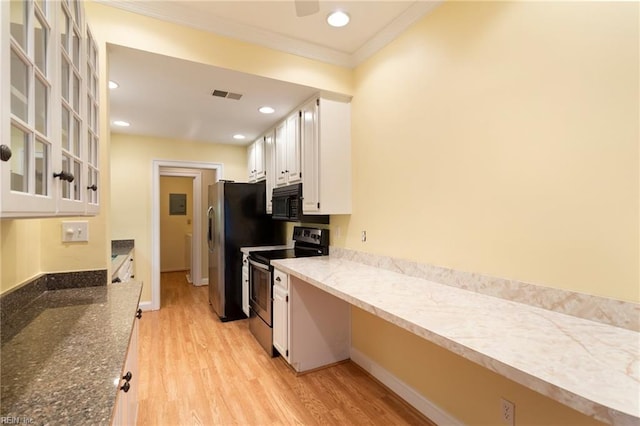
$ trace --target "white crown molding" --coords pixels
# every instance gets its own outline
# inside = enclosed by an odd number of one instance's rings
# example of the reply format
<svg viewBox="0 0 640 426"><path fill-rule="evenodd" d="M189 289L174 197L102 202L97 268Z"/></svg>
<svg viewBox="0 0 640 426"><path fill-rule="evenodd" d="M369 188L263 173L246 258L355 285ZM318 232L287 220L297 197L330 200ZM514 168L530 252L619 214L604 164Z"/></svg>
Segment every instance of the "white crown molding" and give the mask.
<svg viewBox="0 0 640 426"><path fill-rule="evenodd" d="M386 27L380 31L371 39L358 49L351 57L351 66L354 67L360 64L380 50L396 38L413 24L441 4L445 0L432 0L428 1L417 1L395 19Z"/></svg>
<svg viewBox="0 0 640 426"><path fill-rule="evenodd" d="M440 4L444 0L424 1L418 1L406 10L386 27L355 52L350 54L308 42L296 39L242 24L231 22L218 17L192 13L187 9L180 7L179 2L165 2L118 0L95 0L102 4L161 20L247 42L276 50L343 67L353 68L374 54L394 39L420 18Z"/></svg>

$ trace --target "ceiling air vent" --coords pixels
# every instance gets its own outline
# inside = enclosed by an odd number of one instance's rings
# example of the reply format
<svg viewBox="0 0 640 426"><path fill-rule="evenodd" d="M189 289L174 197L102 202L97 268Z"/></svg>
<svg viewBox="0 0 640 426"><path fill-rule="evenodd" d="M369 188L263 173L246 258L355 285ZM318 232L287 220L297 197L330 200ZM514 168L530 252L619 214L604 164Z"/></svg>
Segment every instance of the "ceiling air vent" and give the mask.
<svg viewBox="0 0 640 426"><path fill-rule="evenodd" d="M212 96L231 99L238 100L243 96L242 94L234 93L222 90L214 89L211 93Z"/></svg>

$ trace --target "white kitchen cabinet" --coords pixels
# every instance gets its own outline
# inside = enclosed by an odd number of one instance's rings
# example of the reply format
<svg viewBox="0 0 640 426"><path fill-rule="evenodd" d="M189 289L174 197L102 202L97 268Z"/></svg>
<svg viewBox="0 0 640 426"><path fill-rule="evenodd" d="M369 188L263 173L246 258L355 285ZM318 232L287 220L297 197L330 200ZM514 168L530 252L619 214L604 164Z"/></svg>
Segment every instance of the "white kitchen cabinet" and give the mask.
<svg viewBox="0 0 640 426"><path fill-rule="evenodd" d="M38 217L95 214L99 212L98 184L99 180L98 94L99 84L97 47L85 22L82 2L60 2L14 1L0 3L0 136L2 151L0 166L0 217Z"/></svg>
<svg viewBox="0 0 640 426"><path fill-rule="evenodd" d="M249 297L249 272L248 255L243 254L242 267L242 310L248 318L250 316Z"/></svg>
<svg viewBox="0 0 640 426"><path fill-rule="evenodd" d="M247 147L247 152L249 176L248 182L257 182L265 179L266 175L265 150L265 138L263 135Z"/></svg>
<svg viewBox="0 0 640 426"><path fill-rule="evenodd" d="M280 354L297 372L304 372L346 360L350 357L351 336L350 327L350 305L342 300L278 269L274 269L273 333L273 344Z"/></svg>
<svg viewBox="0 0 640 426"><path fill-rule="evenodd" d="M285 360L289 361L289 296L288 283L289 279L287 274L277 269L274 269L273 304L273 345Z"/></svg>
<svg viewBox="0 0 640 426"><path fill-rule="evenodd" d="M118 393L116 399L116 403L112 420L112 426L118 426L125 425L130 426L136 424L138 407L138 386L139 378L138 355L138 340L139 326L137 317L134 322L130 339L129 346L125 363L118 386Z"/></svg>
<svg viewBox="0 0 640 426"><path fill-rule="evenodd" d="M301 108L301 133L303 200L303 212L311 214L351 214L351 166L350 103L319 97L304 104Z"/></svg>
<svg viewBox="0 0 640 426"><path fill-rule="evenodd" d="M297 110L286 118L287 119L276 127L275 144L275 186L282 186L300 182L302 179L301 162L300 127L300 111Z"/></svg>

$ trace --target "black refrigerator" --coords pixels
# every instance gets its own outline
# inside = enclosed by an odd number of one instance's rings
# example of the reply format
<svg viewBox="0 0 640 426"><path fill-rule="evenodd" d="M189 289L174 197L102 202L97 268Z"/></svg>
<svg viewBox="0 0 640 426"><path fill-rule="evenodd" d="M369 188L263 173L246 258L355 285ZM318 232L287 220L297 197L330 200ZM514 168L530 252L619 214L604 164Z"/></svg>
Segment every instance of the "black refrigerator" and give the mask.
<svg viewBox="0 0 640 426"><path fill-rule="evenodd" d="M209 267L209 302L212 309L222 321L228 321L246 318L242 310L242 258L241 247L276 245L285 243L285 223L271 220L271 216L266 214L266 182L252 183L240 183L220 181L208 187L208 228L207 232Z"/></svg>

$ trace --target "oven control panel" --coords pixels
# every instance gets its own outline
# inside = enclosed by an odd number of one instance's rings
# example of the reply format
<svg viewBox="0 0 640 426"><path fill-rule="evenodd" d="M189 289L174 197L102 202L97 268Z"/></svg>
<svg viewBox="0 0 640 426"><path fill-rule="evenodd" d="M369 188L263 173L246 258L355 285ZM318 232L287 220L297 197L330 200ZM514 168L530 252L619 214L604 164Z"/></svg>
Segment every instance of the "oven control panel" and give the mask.
<svg viewBox="0 0 640 426"><path fill-rule="evenodd" d="M329 229L323 229L295 226L293 232L293 239L296 243L299 242L316 246L320 248L329 248Z"/></svg>

